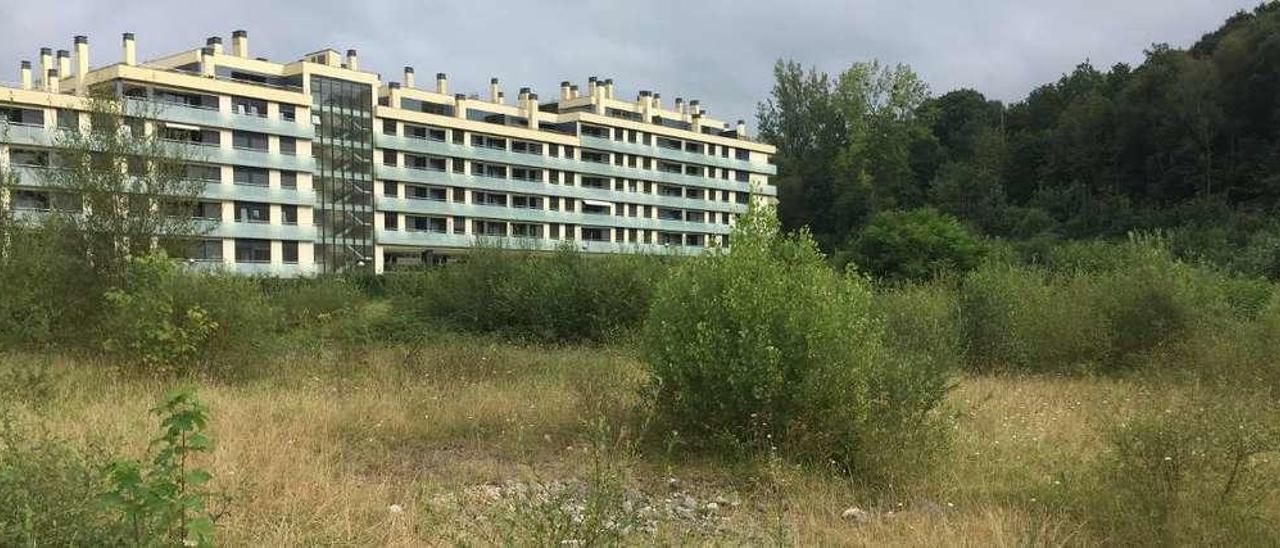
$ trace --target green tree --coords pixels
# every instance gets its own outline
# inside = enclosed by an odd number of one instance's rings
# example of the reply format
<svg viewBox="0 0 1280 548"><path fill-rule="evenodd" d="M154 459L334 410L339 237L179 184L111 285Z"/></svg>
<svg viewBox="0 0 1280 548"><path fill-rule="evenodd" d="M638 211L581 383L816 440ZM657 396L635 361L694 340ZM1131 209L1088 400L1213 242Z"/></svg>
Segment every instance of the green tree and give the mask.
<svg viewBox="0 0 1280 548"><path fill-rule="evenodd" d="M977 237L955 218L930 208L922 208L910 211L887 211L876 214L851 244L852 252L843 255L851 256L858 266L879 277L898 280L921 280L946 272L964 272L977 266L982 253L982 247Z"/></svg>

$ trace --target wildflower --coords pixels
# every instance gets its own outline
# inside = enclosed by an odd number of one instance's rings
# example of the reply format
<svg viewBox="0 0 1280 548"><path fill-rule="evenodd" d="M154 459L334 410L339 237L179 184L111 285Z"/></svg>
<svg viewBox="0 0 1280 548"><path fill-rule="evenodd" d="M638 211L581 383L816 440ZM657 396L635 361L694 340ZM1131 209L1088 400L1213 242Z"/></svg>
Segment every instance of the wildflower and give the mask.
<svg viewBox="0 0 1280 548"><path fill-rule="evenodd" d="M398 504L392 504L389 508L390 513L395 514L399 514L403 512L402 506Z"/></svg>

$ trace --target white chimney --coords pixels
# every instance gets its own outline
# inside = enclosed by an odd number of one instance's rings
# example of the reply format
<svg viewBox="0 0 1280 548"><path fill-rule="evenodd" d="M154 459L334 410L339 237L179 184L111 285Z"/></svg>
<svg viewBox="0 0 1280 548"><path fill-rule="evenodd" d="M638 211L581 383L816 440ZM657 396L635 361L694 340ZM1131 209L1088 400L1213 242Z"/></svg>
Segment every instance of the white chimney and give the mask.
<svg viewBox="0 0 1280 548"><path fill-rule="evenodd" d="M490 102L495 103L501 103L500 91L499 86L499 78L491 78L489 88Z"/></svg>
<svg viewBox="0 0 1280 548"><path fill-rule="evenodd" d="M59 79L72 78L70 52L67 50L58 50L56 55L57 59L57 67Z"/></svg>
<svg viewBox="0 0 1280 548"><path fill-rule="evenodd" d="M31 90L33 86L32 77L32 71L31 62L23 60L20 65L20 75L21 89L27 90Z"/></svg>
<svg viewBox="0 0 1280 548"><path fill-rule="evenodd" d="M652 99L652 108L655 110L661 110L661 97L660 93L654 93Z"/></svg>
<svg viewBox="0 0 1280 548"><path fill-rule="evenodd" d="M569 81L562 81L560 85L560 98L562 101L567 100L572 98L572 94L571 85Z"/></svg>
<svg viewBox="0 0 1280 548"><path fill-rule="evenodd" d="M53 62L53 49L46 47L40 49L39 64L39 71L37 75L40 79L42 89L48 90L50 85L48 75L50 71L55 69Z"/></svg>
<svg viewBox="0 0 1280 548"><path fill-rule="evenodd" d="M133 66L137 64L135 41L134 33L124 33L122 36L122 46L123 58L122 60L125 65Z"/></svg>
<svg viewBox="0 0 1280 548"><path fill-rule="evenodd" d="M247 31L243 30L237 30L232 32L232 49L233 55L243 58L249 58L248 43L248 38Z"/></svg>
<svg viewBox="0 0 1280 548"><path fill-rule="evenodd" d="M413 67L409 66L405 66L404 68L403 87L411 89L415 87L415 72Z"/></svg>
<svg viewBox="0 0 1280 548"><path fill-rule="evenodd" d="M199 62L200 66L200 71L202 75L210 77L214 76L216 72L215 70L216 66L215 62L213 49L210 47L205 47L201 49Z"/></svg>
<svg viewBox="0 0 1280 548"><path fill-rule="evenodd" d="M738 138L742 139L746 139L746 130L747 130L745 121L741 119L737 121L736 128L736 133Z"/></svg>
<svg viewBox="0 0 1280 548"><path fill-rule="evenodd" d="M436 92L443 95L448 95L448 79L446 73L441 72L436 74Z"/></svg>
<svg viewBox="0 0 1280 548"><path fill-rule="evenodd" d="M605 97L608 99L615 99L615 91L614 84L612 78L610 78L605 80L604 85Z"/></svg>
<svg viewBox="0 0 1280 548"><path fill-rule="evenodd" d="M76 93L83 95L87 95L87 77L89 69L89 49L87 36L75 36L76 74Z"/></svg>
<svg viewBox="0 0 1280 548"><path fill-rule="evenodd" d="M45 79L46 85L46 90L51 93L58 94L60 91L59 79L55 69L49 69L46 73Z"/></svg>
<svg viewBox="0 0 1280 548"><path fill-rule="evenodd" d="M588 94L591 98L593 102L597 100L597 94L599 85L598 82L598 78L594 76L588 78Z"/></svg>
<svg viewBox="0 0 1280 548"><path fill-rule="evenodd" d="M580 95L580 88L575 84L570 86L570 99L577 99Z"/></svg>
<svg viewBox="0 0 1280 548"><path fill-rule="evenodd" d="M355 49L348 49L346 53L346 64L348 69L355 71L359 71L358 54Z"/></svg>
<svg viewBox="0 0 1280 548"><path fill-rule="evenodd" d="M466 106L465 108L466 95L459 93L454 96L455 100L454 117L466 119Z"/></svg>
<svg viewBox="0 0 1280 548"><path fill-rule="evenodd" d="M206 46L213 48L214 55L221 55L224 53L222 40L221 37L216 36L207 38L206 42Z"/></svg>

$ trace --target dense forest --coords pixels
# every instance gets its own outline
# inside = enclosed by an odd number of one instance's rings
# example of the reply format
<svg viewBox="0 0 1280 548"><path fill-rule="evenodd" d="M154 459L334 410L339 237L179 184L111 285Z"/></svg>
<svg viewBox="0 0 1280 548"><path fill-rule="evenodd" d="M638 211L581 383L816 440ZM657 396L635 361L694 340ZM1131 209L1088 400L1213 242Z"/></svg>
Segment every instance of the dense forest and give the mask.
<svg viewBox="0 0 1280 548"><path fill-rule="evenodd" d="M1021 244L1024 250L1054 241L1121 237L1132 231L1162 231L1182 257L1204 260L1244 274L1280 277L1280 233L1273 213L1280 202L1280 3L1267 3L1250 12L1239 12L1186 50L1163 44L1151 45L1139 67L1120 63L1103 71L1086 61L1057 81L1035 88L1023 101L1006 105L969 88L932 96L926 83L908 67L859 62L834 77L789 60L777 62L772 96L759 106L761 136L778 147L780 215L785 228L809 227L825 251L858 250L878 217L897 213L899 225L912 222L947 229L947 221L958 220L971 233ZM852 257L860 264L876 261L883 248ZM924 208L926 212L907 217L900 213Z"/></svg>

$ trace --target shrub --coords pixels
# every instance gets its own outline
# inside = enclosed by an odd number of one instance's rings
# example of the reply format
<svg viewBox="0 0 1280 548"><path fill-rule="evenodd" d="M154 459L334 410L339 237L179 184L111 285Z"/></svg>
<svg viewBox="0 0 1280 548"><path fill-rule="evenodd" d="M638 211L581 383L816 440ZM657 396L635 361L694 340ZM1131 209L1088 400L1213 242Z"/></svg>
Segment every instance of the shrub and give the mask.
<svg viewBox="0 0 1280 548"><path fill-rule="evenodd" d="M686 438L717 446L769 452L774 446L801 460L835 465L838 469L873 481L891 473L892 457L912 453L903 445L931 425L931 413L948 387L946 376L928 368L918 368L886 351L881 323L874 316L871 290L866 280L829 269L808 235L782 236L771 211L756 210L741 218L733 231L731 251L713 253L687 262L661 283L644 327L643 354L653 377L648 392L660 420Z"/></svg>
<svg viewBox="0 0 1280 548"><path fill-rule="evenodd" d="M260 359L272 334L275 321L273 312L252 280L227 274L195 273L186 271L160 254L131 258L123 286L107 291L108 308L100 329L105 348L154 370L180 370L197 364L228 366Z"/></svg>
<svg viewBox="0 0 1280 548"><path fill-rule="evenodd" d="M211 451L211 441L203 434L207 424L207 408L197 400L193 388L184 388L168 392L163 403L152 409L152 413L160 417L161 435L151 442L156 451L149 464L127 459L116 459L105 468L109 489L99 498L104 506L118 518L117 534L123 544L138 546L161 545L212 545L214 525L206 510L206 502L210 495L203 486L213 477L208 471L194 466L192 460L197 454Z"/></svg>
<svg viewBox="0 0 1280 548"><path fill-rule="evenodd" d="M640 256L589 257L567 246L549 254L536 254L483 246L471 251L463 262L418 273L399 273L387 279L386 290L396 304L405 303L419 319L439 322L459 330L499 333L517 338L549 342L599 341L637 327L651 297L654 277L660 276L665 264L659 258Z"/></svg>
<svg viewBox="0 0 1280 548"><path fill-rule="evenodd" d="M1135 417L1113 428L1108 436L1109 450L1094 471L1093 493L1081 501L1081 511L1101 534L1120 545L1267 545L1278 532L1260 505L1275 493L1278 464L1264 456L1280 451L1280 430L1269 399L1235 389L1228 392L1193 388L1190 396L1157 398Z"/></svg>
<svg viewBox="0 0 1280 548"><path fill-rule="evenodd" d="M852 257L859 266L879 277L917 280L926 279L942 272L965 272L977 266L982 253L982 247L977 237L956 218L929 208L924 208L905 212L889 211L877 213L863 229L853 244Z"/></svg>
<svg viewBox="0 0 1280 548"><path fill-rule="evenodd" d="M4 409L0 408L0 523L0 546L84 546L105 544L109 536L108 526L99 514L95 499L102 489L96 457L82 453L43 432L19 428Z"/></svg>

